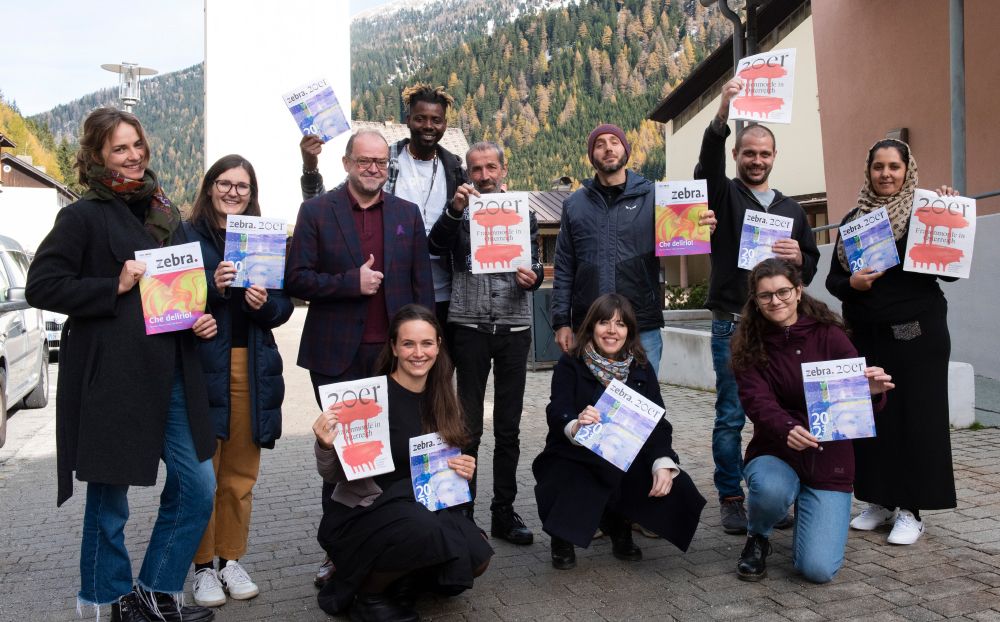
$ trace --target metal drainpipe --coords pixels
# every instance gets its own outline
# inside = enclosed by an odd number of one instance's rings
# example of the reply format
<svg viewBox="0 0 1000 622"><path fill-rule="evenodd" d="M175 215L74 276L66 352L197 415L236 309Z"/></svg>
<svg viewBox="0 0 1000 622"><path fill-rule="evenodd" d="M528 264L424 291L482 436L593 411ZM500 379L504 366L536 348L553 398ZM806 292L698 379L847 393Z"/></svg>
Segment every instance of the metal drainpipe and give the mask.
<svg viewBox="0 0 1000 622"><path fill-rule="evenodd" d="M728 5L727 0L718 0L718 5L721 13L733 23L733 57L734 77L739 62L744 56L744 45L745 33L743 24L738 13L734 12ZM737 120L736 129L738 133L744 127L744 122Z"/></svg>
<svg viewBox="0 0 1000 622"><path fill-rule="evenodd" d="M949 7L950 71L951 147L951 160L952 186L964 195L968 192L966 176L966 125L964 35L964 0L950 0Z"/></svg>

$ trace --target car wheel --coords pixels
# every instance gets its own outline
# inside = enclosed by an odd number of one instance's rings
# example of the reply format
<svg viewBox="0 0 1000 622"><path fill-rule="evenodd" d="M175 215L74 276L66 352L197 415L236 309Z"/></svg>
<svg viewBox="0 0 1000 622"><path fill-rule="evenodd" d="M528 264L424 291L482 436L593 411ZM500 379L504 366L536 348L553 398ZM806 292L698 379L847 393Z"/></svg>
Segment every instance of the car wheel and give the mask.
<svg viewBox="0 0 1000 622"><path fill-rule="evenodd" d="M0 447L4 446L6 437L7 417L6 390L6 371L0 368Z"/></svg>
<svg viewBox="0 0 1000 622"><path fill-rule="evenodd" d="M42 356L41 368L39 381L35 388L24 398L24 406L31 409L44 408L48 403L49 376L48 372L47 347L45 351L46 356Z"/></svg>

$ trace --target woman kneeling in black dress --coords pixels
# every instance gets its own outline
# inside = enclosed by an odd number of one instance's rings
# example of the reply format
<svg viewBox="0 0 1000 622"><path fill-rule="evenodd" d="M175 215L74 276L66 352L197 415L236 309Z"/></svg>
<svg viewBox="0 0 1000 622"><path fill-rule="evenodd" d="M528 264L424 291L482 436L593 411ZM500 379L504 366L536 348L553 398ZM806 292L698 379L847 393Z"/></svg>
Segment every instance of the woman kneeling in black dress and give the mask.
<svg viewBox="0 0 1000 622"><path fill-rule="evenodd" d="M672 427L663 417L625 472L573 440L581 425L591 425L601 419L594 405L613 378L662 407L663 403L658 382L641 346L636 319L629 301L619 294L604 294L593 303L575 337L577 345L561 358L553 371L550 402L546 410L549 429L545 447L533 464L537 505L544 531L552 537L552 564L560 570L575 567L574 545L587 548L598 526L611 538L614 557L632 562L642 559L641 551L632 541L631 522L635 522L686 551L696 529L705 501L688 475L679 469L679 460L671 445Z"/></svg>
<svg viewBox="0 0 1000 622"><path fill-rule="evenodd" d="M317 468L325 480L337 483L330 510L324 514L317 537L336 567L336 573L318 594L320 608L334 616L350 608L351 620L420 620L413 606L417 589L425 589L452 596L472 587L473 579L485 572L493 552L485 537L459 506L433 512L415 500L409 473L409 438L436 431L450 446L465 447L467 439L463 418L452 383L453 365L441 347L441 329L433 313L418 305L406 305L393 317L389 329L389 340L376 365L379 374L388 374L390 446L395 471L355 481L347 481L332 444L338 432L336 411L328 408L315 422ZM474 457L463 455L449 460L449 466L466 480L471 480L476 467Z"/></svg>

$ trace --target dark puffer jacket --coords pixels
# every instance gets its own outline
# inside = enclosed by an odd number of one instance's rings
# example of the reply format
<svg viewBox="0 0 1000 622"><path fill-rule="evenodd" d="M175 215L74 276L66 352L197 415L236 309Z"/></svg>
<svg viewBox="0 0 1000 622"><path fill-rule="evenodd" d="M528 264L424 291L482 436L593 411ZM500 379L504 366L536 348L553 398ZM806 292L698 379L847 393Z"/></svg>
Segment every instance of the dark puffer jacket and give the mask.
<svg viewBox="0 0 1000 622"><path fill-rule="evenodd" d="M564 201L554 263L554 281L551 313L553 329L570 326L576 329L582 322L592 302L601 295L614 292L625 296L634 307L640 330L650 330L664 326L659 283L659 263L654 253L655 196L653 183L638 174L628 171L625 189L610 207L600 192L594 188L593 180L584 181L583 186Z"/></svg>
<svg viewBox="0 0 1000 622"><path fill-rule="evenodd" d="M293 312L293 304L283 291L268 289L268 301L257 311L251 310L244 302L242 308L248 319L248 359L252 430L254 442L262 448L273 448L276 440L281 436L281 407L284 395L283 364L274 339L272 329L286 322ZM186 222L183 226L189 238L200 242L208 284L208 305L217 322L218 333L214 339L199 342L198 349L208 389L210 411L216 436L222 439L229 438L230 396L230 361L232 345L232 324L229 295L242 296L244 289L233 289L223 293L214 287L214 272L223 258L212 234L202 222L196 225Z"/></svg>

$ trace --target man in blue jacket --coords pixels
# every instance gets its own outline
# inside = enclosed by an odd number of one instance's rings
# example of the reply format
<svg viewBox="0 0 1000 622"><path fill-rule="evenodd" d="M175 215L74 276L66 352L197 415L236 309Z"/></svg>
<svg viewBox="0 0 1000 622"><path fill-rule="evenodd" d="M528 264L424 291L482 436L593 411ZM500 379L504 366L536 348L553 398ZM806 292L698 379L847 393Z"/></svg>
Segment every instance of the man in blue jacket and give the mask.
<svg viewBox="0 0 1000 622"><path fill-rule="evenodd" d="M615 125L601 124L588 137L588 154L596 175L564 201L555 255L551 317L557 343L565 353L573 346L573 334L582 322L591 303L602 294L613 292L624 295L633 306L637 317L642 345L654 370L658 370L662 347L660 328L664 325L659 280L659 263L655 255L654 224L655 220L654 183L625 168L632 149L623 130Z"/></svg>

